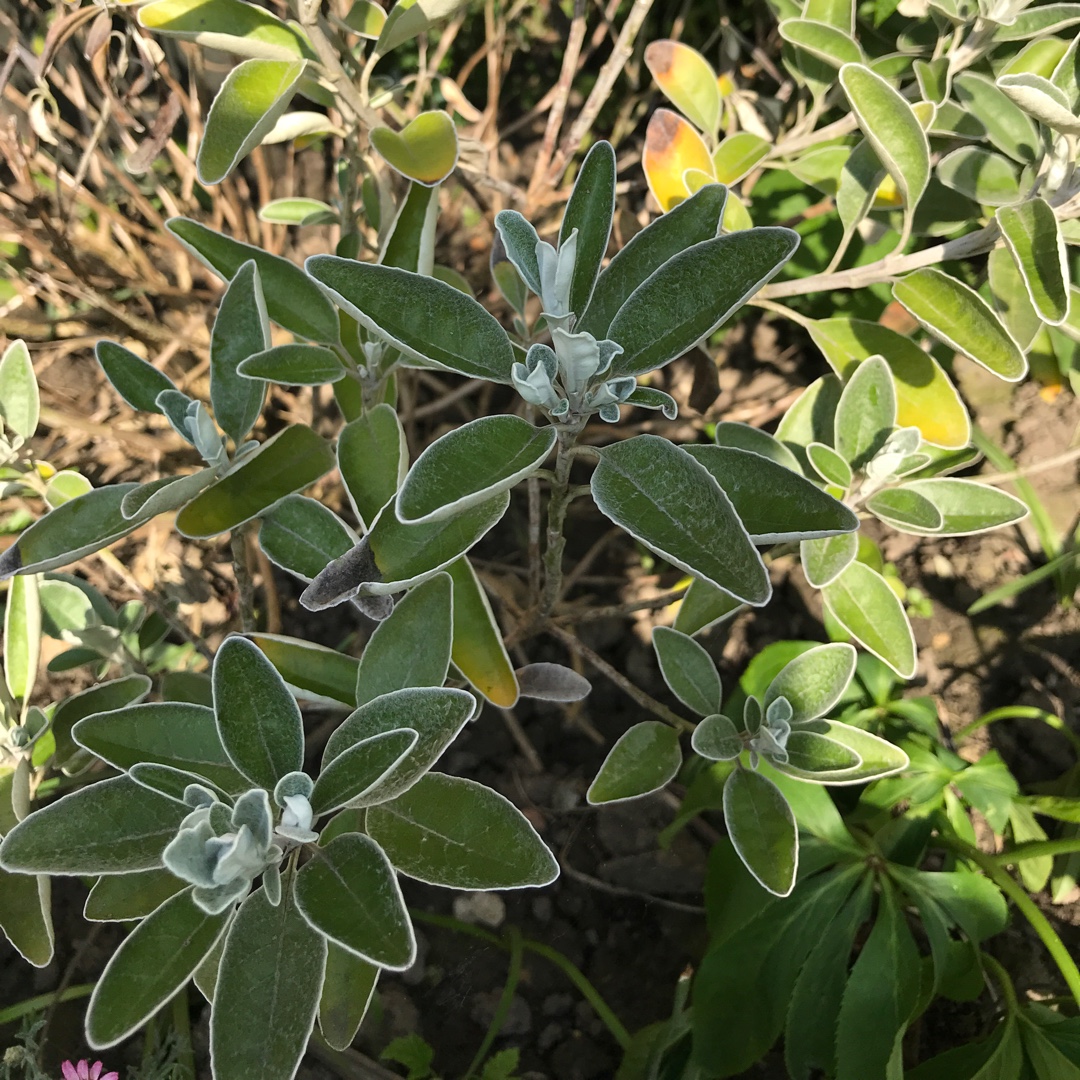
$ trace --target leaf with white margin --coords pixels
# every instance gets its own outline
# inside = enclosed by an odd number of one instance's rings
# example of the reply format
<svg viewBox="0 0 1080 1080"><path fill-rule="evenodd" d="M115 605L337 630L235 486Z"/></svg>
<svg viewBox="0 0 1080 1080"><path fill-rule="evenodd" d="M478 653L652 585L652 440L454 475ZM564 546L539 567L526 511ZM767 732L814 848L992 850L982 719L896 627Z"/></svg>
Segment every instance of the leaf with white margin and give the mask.
<svg viewBox="0 0 1080 1080"><path fill-rule="evenodd" d="M383 695L352 712L333 733L327 743L322 760L323 769L359 742L381 733L409 728L418 732L419 738L415 747L362 801L368 805L393 799L407 790L429 771L476 711L476 699L466 691L448 688L410 688Z"/></svg>
<svg viewBox="0 0 1080 1080"><path fill-rule="evenodd" d="M207 116L197 159L199 179L203 184L214 185L225 179L245 156L260 143L289 105L307 66L304 60L250 59L244 61L231 71L215 97Z"/></svg>
<svg viewBox="0 0 1080 1080"><path fill-rule="evenodd" d="M792 707L790 722L793 726L823 716L839 701L854 675L857 656L856 651L851 645L843 643L829 643L807 650L787 663L769 685L763 700L765 710L780 697L784 697Z"/></svg>
<svg viewBox="0 0 1080 1080"><path fill-rule="evenodd" d="M780 897L788 896L795 885L799 851L797 825L789 804L775 784L757 772L737 767L729 776L724 786L723 799L725 822L731 842L743 863L754 877L768 892Z"/></svg>
<svg viewBox="0 0 1080 1080"><path fill-rule="evenodd" d="M902 604L883 576L865 564L857 561L851 563L837 578L822 590L823 600L828 610L848 632L904 679L910 679L916 671L916 650L912 630Z"/></svg>
<svg viewBox="0 0 1080 1080"><path fill-rule="evenodd" d="M383 847L397 871L427 883L458 889L485 890L546 886L560 873L558 863L527 818L507 798L472 780L430 773L405 794L368 811L367 827L371 837Z"/></svg>
<svg viewBox="0 0 1080 1080"><path fill-rule="evenodd" d="M968 146L959 148L942 157L937 166L937 177L943 185L988 206L1002 206L1017 201L1020 197L1019 169L1016 164L1005 157L976 146Z"/></svg>
<svg viewBox="0 0 1080 1080"><path fill-rule="evenodd" d="M138 1029L184 986L202 961L222 936L232 915L231 909L211 916L194 904L190 887L168 899L136 927L110 959L96 985L86 1015L87 1041L93 1049L103 1049L116 1045Z"/></svg>
<svg viewBox="0 0 1080 1080"><path fill-rule="evenodd" d="M835 413L835 442L837 452L856 470L862 468L884 445L896 424L897 408L894 382L889 367L881 356L872 356L859 364L845 386Z"/></svg>
<svg viewBox="0 0 1080 1080"><path fill-rule="evenodd" d="M801 473L801 468L795 455L776 437L760 429L741 422L721 421L715 425L714 441L716 445L734 448L752 452L776 462L796 473Z"/></svg>
<svg viewBox="0 0 1080 1080"><path fill-rule="evenodd" d="M829 771L823 770L804 774L792 765L785 767L783 771L795 778L837 786L860 784L903 771L909 767L910 761L906 753L892 743L863 729L834 720L817 720L808 724L808 730L837 742L856 754L861 760L857 766ZM773 768L780 768L774 761Z"/></svg>
<svg viewBox="0 0 1080 1080"><path fill-rule="evenodd" d="M1014 206L1002 207L995 216L1007 246L1021 275L1030 300L1042 320L1053 325L1061 325L1067 317L1069 305L1069 271L1064 240L1055 212L1044 199L1035 198Z"/></svg>
<svg viewBox="0 0 1080 1080"><path fill-rule="evenodd" d="M738 516L755 544L767 544L846 533L858 530L858 518L848 507L790 469L756 453L731 447L688 444L682 448L708 471L731 501Z"/></svg>
<svg viewBox="0 0 1080 1080"><path fill-rule="evenodd" d="M1036 120L1057 132L1075 135L1080 134L1080 117L1075 116L1070 109L1066 94L1049 79L1033 73L1003 74L997 81L998 87L1013 101Z"/></svg>
<svg viewBox="0 0 1080 1080"><path fill-rule="evenodd" d="M938 269L926 266L894 282L893 295L931 333L949 346L966 355L1004 380L1014 382L1022 378L1028 369L1027 359L989 305L971 288Z"/></svg>
<svg viewBox="0 0 1080 1080"><path fill-rule="evenodd" d="M10 343L0 359L0 417L8 430L28 440L37 428L40 412L39 390L28 348L23 340L15 340Z"/></svg>
<svg viewBox="0 0 1080 1080"><path fill-rule="evenodd" d="M161 867L161 855L189 810L170 799L147 790L125 776L95 782L35 811L8 833L0 847L0 867L19 873L46 873L52 875L91 875L114 874Z"/></svg>
<svg viewBox="0 0 1080 1080"><path fill-rule="evenodd" d="M450 516L514 486L537 470L553 449L557 438L556 428L550 426L539 429L516 415L481 417L449 432L428 446L412 465L397 496L395 511L399 521L406 523L426 522Z"/></svg>
<svg viewBox="0 0 1080 1080"><path fill-rule="evenodd" d="M245 899L229 930L216 975L210 1026L211 1061L214 1080L249 1080L274 1077L292 1078L297 1070L314 1024L326 962L326 939L300 915L290 886L277 906L271 905L264 889L258 889Z"/></svg>
<svg viewBox="0 0 1080 1080"><path fill-rule="evenodd" d="M576 671L561 664L546 662L536 662L515 670L515 674L521 696L539 700L554 701L565 703L583 700L591 691L592 687L590 682Z"/></svg>
<svg viewBox="0 0 1080 1080"><path fill-rule="evenodd" d="M4 617L3 673L10 695L20 703L25 718L26 701L31 695L37 679L41 646L42 616L39 589L40 575L22 575L13 578L8 588ZM11 716L8 722L14 722L16 718Z"/></svg>
<svg viewBox="0 0 1080 1080"><path fill-rule="evenodd" d="M921 534L931 534L939 532L943 526L943 516L934 504L909 486L904 485L880 490L866 500L865 507L882 521L901 531L917 530Z"/></svg>
<svg viewBox="0 0 1080 1080"><path fill-rule="evenodd" d="M939 512L943 520L942 525L934 530L922 529L916 526L907 526L906 531L921 535L962 536L983 532L1018 522L1027 516L1028 508L1021 500L1002 490L971 480L948 478L933 478L906 482L904 488L928 500Z"/></svg>
<svg viewBox="0 0 1080 1080"><path fill-rule="evenodd" d="M309 799L316 818L363 799L371 793L377 792L380 784L389 777L415 747L419 733L409 727L377 734L357 743L332 760L321 772Z"/></svg>
<svg viewBox="0 0 1080 1080"><path fill-rule="evenodd" d="M1033 160L1041 144L1036 125L1029 116L986 76L970 71L964 71L955 76L953 83L953 95L966 113L975 117L986 128L986 137L992 145L1018 162L1027 163Z"/></svg>
<svg viewBox="0 0 1080 1080"><path fill-rule="evenodd" d="M691 740L692 749L701 756L711 760L735 760L745 748L739 732L732 720L722 714L707 715L695 728Z"/></svg>
<svg viewBox="0 0 1080 1080"><path fill-rule="evenodd" d="M858 533L847 533L836 536L802 541L800 547L800 559L807 582L814 588L821 588L833 581L856 557L858 550Z"/></svg>
<svg viewBox="0 0 1080 1080"><path fill-rule="evenodd" d="M629 728L613 746L586 794L587 801L593 805L635 799L660 789L673 779L682 764L682 757L677 730L659 721L644 721Z"/></svg>
<svg viewBox="0 0 1080 1080"><path fill-rule="evenodd" d="M719 711L722 699L721 681L713 661L706 650L691 637L671 628L659 626L653 628L652 641L664 680L672 691L684 705L700 716L709 716Z"/></svg>
<svg viewBox="0 0 1080 1080"><path fill-rule="evenodd" d="M411 966L416 956L416 940L396 875L386 854L373 838L359 833L345 833L318 847L296 876L296 905L303 918L319 933L343 948L380 967L400 971Z"/></svg>
<svg viewBox="0 0 1080 1080"><path fill-rule="evenodd" d="M373 998L381 969L332 942L328 942L327 960L319 1005L319 1027L325 1041L336 1050L346 1050L351 1046Z"/></svg>
<svg viewBox="0 0 1080 1080"><path fill-rule="evenodd" d="M140 8L138 15L139 24L155 33L195 42L204 48L217 49L239 56L281 60L289 60L301 57L315 58L313 50L301 33L263 8L236 0L157 0Z"/></svg>
<svg viewBox="0 0 1080 1080"><path fill-rule="evenodd" d="M591 147L581 165L560 226L559 243L560 248L567 243L573 230L577 229L576 256L570 290L570 310L582 315L588 307L609 241L615 204L616 168L615 152L610 143L600 140Z"/></svg>
<svg viewBox="0 0 1080 1080"><path fill-rule="evenodd" d="M678 566L746 602L759 606L767 601L772 591L764 565L727 495L706 468L669 441L653 435L639 435L604 448L591 481L592 494L601 512L643 543Z"/></svg>

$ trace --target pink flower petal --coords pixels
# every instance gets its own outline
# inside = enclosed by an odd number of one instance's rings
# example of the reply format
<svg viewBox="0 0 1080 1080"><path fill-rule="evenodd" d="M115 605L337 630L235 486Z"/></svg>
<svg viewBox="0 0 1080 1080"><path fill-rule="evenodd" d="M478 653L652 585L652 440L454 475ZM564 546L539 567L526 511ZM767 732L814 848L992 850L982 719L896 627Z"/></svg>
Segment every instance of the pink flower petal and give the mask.
<svg viewBox="0 0 1080 1080"><path fill-rule="evenodd" d="M89 1063L86 1059L82 1059L78 1062L77 1071L79 1080L90 1080L89 1073Z"/></svg>
<svg viewBox="0 0 1080 1080"><path fill-rule="evenodd" d="M97 1061L91 1066L89 1080L99 1080L99 1079L103 1066L101 1061Z"/></svg>
<svg viewBox="0 0 1080 1080"><path fill-rule="evenodd" d="M63 1080L78 1080L78 1077L75 1065L70 1061L66 1059L61 1066Z"/></svg>
<svg viewBox="0 0 1080 1080"><path fill-rule="evenodd" d="M119 1080L119 1076L118 1072L114 1071L110 1071L109 1073L103 1075L99 1080Z"/></svg>

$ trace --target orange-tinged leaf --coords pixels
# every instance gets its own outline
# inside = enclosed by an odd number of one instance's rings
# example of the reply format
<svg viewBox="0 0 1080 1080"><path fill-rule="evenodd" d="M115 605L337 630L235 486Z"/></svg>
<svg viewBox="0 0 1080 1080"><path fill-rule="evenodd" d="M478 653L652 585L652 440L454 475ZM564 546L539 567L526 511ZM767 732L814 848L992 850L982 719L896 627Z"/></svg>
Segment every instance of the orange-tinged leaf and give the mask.
<svg viewBox="0 0 1080 1080"><path fill-rule="evenodd" d="M488 600L468 559L463 556L446 568L452 580L453 592L453 623L452 662L481 694L499 708L510 708L515 704L519 695L517 679L503 643Z"/></svg>
<svg viewBox="0 0 1080 1080"><path fill-rule="evenodd" d="M721 98L716 73L703 56L690 46L671 40L654 41L646 48L644 56L646 64L660 89L685 116L702 131L714 134L719 124Z"/></svg>
<svg viewBox="0 0 1080 1080"><path fill-rule="evenodd" d="M642 162L650 190L665 213L690 195L683 175L689 170L697 170L713 176L714 172L711 156L701 136L693 126L677 114L667 109L658 109L650 119L647 130Z"/></svg>
<svg viewBox="0 0 1080 1080"><path fill-rule="evenodd" d="M458 143L455 125L449 115L440 109L419 114L398 133L388 128L374 128L371 133L371 142L383 158L396 170L408 178L424 185L433 186L446 178L457 163Z"/></svg>

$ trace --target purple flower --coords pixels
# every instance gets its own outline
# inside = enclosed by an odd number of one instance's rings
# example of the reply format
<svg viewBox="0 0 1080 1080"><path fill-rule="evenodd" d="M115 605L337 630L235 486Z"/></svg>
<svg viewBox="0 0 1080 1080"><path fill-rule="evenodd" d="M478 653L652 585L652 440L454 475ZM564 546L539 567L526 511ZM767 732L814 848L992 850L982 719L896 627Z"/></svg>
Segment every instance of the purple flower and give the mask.
<svg viewBox="0 0 1080 1080"><path fill-rule="evenodd" d="M101 1061L94 1062L92 1066L85 1058L75 1063L64 1061L61 1065L63 1080L119 1080L119 1075L116 1071L112 1071L102 1074L103 1065Z"/></svg>

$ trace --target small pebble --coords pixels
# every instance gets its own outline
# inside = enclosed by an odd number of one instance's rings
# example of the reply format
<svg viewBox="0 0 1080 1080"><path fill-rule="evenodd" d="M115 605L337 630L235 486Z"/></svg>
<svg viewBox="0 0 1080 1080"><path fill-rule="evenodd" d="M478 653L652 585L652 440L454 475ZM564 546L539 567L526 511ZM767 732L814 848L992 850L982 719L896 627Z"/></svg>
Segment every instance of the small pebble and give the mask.
<svg viewBox="0 0 1080 1080"><path fill-rule="evenodd" d="M498 894L491 892L476 892L458 895L453 902L453 915L462 922L481 925L494 929L502 925L506 917L505 903Z"/></svg>

